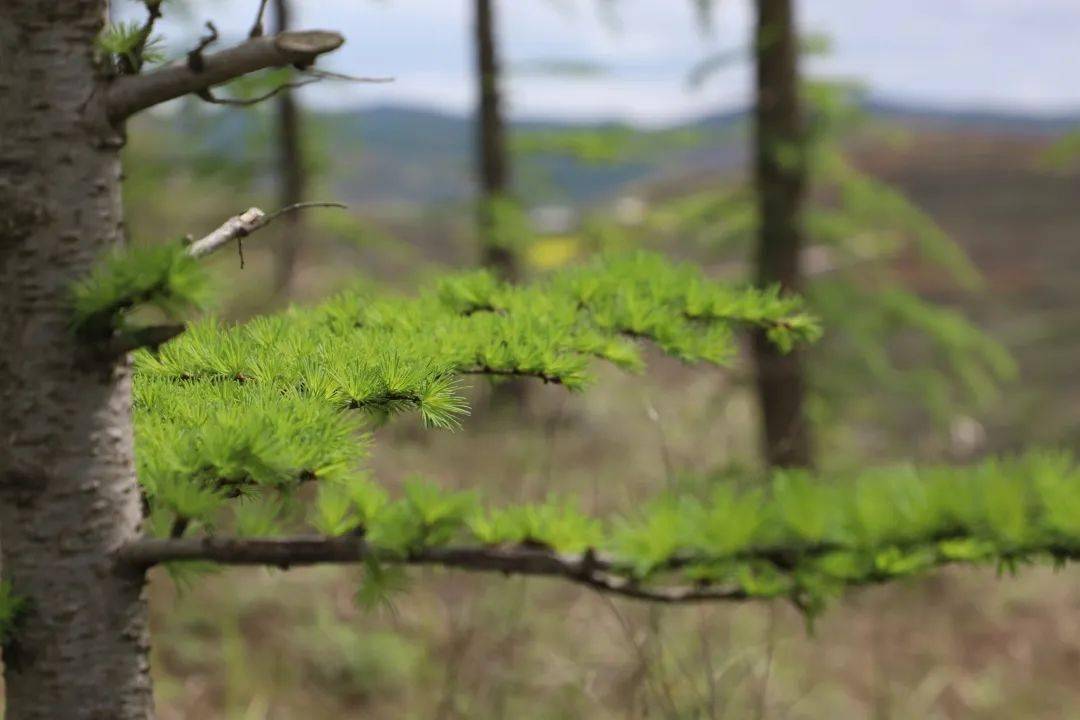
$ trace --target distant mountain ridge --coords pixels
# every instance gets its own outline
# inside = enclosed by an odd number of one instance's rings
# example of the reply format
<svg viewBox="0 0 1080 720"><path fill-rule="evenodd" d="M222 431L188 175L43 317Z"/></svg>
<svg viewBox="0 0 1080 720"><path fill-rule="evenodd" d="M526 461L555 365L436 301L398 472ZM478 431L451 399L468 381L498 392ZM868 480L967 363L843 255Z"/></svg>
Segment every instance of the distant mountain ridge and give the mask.
<svg viewBox="0 0 1080 720"><path fill-rule="evenodd" d="M417 107L390 105L350 111L309 112L307 125L327 161L321 163L335 196L354 205L461 203L474 196L472 159L473 125L467 116ZM746 111L710 115L665 129L698 132L702 141L691 148L679 147L650 158L614 164L589 164L558 156L514 157L514 175L520 194L534 203L589 204L616 196L629 185L665 179L735 171L745 166ZM918 132L954 132L1048 137L1080 124L1080 113L1045 116L991 111L942 109L871 99L864 106L872 118ZM256 113L222 113L212 121L189 126L174 119L146 119L162 133L180 136L172 151L179 157L191 146L187 136L198 134L198 145L216 155L261 168L258 172L270 172L266 117ZM513 131L551 131L633 127L624 123L528 119L512 122Z"/></svg>
<svg viewBox="0 0 1080 720"><path fill-rule="evenodd" d="M473 140L473 126L468 116L418 107L391 105L320 115L335 147L361 147L358 164L340 180L340 186L354 202L458 202L473 196L470 147ZM691 150L681 149L654 160L614 165L589 165L564 158L517 158L515 176L524 194L537 201L588 203L610 198L627 185L676 172L691 174L708 171L722 172L743 167L745 155L744 130L747 111L714 114L668 128L699 131L704 142ZM918 131L965 131L996 134L1050 136L1080 125L1080 112L1050 116L986 110L944 109L871 98L863 105L872 118ZM512 129L519 131L630 127L620 122L580 122L544 119L525 119L512 122Z"/></svg>

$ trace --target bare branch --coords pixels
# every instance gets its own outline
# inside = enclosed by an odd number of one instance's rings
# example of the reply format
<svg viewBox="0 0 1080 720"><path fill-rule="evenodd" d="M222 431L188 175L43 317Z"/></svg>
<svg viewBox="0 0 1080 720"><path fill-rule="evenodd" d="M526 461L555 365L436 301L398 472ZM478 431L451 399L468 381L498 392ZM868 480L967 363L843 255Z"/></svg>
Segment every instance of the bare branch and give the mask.
<svg viewBox="0 0 1080 720"><path fill-rule="evenodd" d="M293 538L261 539L208 537L171 539L143 539L124 546L117 553L118 562L144 569L160 563L182 561L207 561L228 565L266 565L283 568L319 564L353 564L373 558L383 562L417 566L435 566L470 571L536 576L560 577L603 593L656 602L673 603L746 600L750 598L742 589L708 585L656 588L642 585L633 579L615 575L608 571L612 564L590 552L577 555L560 554L548 549L524 545L511 547L446 547L423 550L404 556L379 551L360 537L335 537L302 536Z"/></svg>
<svg viewBox="0 0 1080 720"><path fill-rule="evenodd" d="M337 80L356 83L379 84L394 83L394 77L378 77L356 76L346 74L313 67L304 69L303 73L319 79L332 80Z"/></svg>
<svg viewBox="0 0 1080 720"><path fill-rule="evenodd" d="M192 243L188 248L188 254L195 258L201 258L218 250L233 240L239 240L258 230L266 224L266 213L259 208L253 207L238 215L230 218L218 228L203 238Z"/></svg>
<svg viewBox="0 0 1080 720"><path fill-rule="evenodd" d="M218 228L206 236L191 243L188 247L188 254L195 258L204 257L220 249L233 240L239 241L269 224L284 214L307 208L322 207L347 208L344 204L333 202L305 202L288 206L268 214L255 206L238 215L230 218Z"/></svg>
<svg viewBox="0 0 1080 720"><path fill-rule="evenodd" d="M266 8L268 4L268 0L260 0L255 20L251 29L249 32L249 37L252 38L260 37L264 35L264 26L263 21Z"/></svg>
<svg viewBox="0 0 1080 720"><path fill-rule="evenodd" d="M203 53L208 47L216 42L219 38L219 34L217 29L213 22L207 21L205 25L209 33L200 39L197 46L187 53L187 66L192 72L199 73L204 72L205 67Z"/></svg>
<svg viewBox="0 0 1080 720"><path fill-rule="evenodd" d="M156 349L161 345L183 333L187 327L183 325L169 325L151 326L124 331L109 338L107 350L111 355L118 357L135 350L142 348Z"/></svg>
<svg viewBox="0 0 1080 720"><path fill-rule="evenodd" d="M495 377L504 377L531 378L540 380L546 384L563 384L562 378L539 371L532 371L516 369L498 369L487 366L478 366L465 369L458 371L463 375L481 375Z"/></svg>
<svg viewBox="0 0 1080 720"><path fill-rule="evenodd" d="M263 102L274 97L284 91L300 88L321 81L314 77L299 81L280 84L271 90L261 95L251 98L223 98L213 95L208 89L199 94L200 98L207 102L214 104L238 107L249 107Z"/></svg>
<svg viewBox="0 0 1080 720"><path fill-rule="evenodd" d="M144 63L146 51L151 39L155 22L162 17L161 7L163 0L145 0L145 6L148 12L148 17L141 29L138 43L131 53L131 58L122 58L121 63L127 66L123 69L128 73L132 74L140 72Z"/></svg>
<svg viewBox="0 0 1080 720"><path fill-rule="evenodd" d="M188 62L181 62L144 74L119 77L112 82L106 94L110 120L119 122L140 111L164 102L192 93L200 92L258 70L291 65L307 67L319 56L337 49L345 41L339 33L327 31L283 32L275 36L252 38L231 48L200 57L202 69L196 70Z"/></svg>
<svg viewBox="0 0 1080 720"><path fill-rule="evenodd" d="M342 203L329 201L306 201L292 204L279 209L268 215L265 220L264 224L269 224L283 215L300 210L314 208L332 208L347 209L347 206Z"/></svg>

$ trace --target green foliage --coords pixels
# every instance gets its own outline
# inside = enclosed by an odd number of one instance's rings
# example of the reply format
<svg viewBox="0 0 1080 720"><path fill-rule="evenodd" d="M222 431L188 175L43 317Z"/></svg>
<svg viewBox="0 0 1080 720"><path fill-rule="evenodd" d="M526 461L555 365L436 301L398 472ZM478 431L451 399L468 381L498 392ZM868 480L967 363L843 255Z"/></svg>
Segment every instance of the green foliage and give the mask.
<svg viewBox="0 0 1080 720"><path fill-rule="evenodd" d="M405 554L415 547L448 542L474 513L474 498L443 493L429 483L409 482L403 499L392 502L368 479L363 466L369 450L364 425L414 409L430 427L455 427L467 412L460 379L462 375L530 376L577 391L588 383L590 361L599 357L633 372L642 369L639 340L649 340L683 361L727 363L734 352L733 325L763 326L781 348L817 338L820 330L798 300L770 291L732 288L707 281L699 270L644 253L630 253L570 269L530 286L507 286L483 271L448 277L418 298L374 297L361 290L347 291L312 309L293 309L231 328L207 318L156 352L137 352L134 402L138 472L152 507L156 533L174 532L177 525L160 517L174 517L182 526L210 529L231 523L243 534L268 535L288 512L298 486L317 481L320 487L306 516L311 525L326 536L362 531L386 549ZM517 517L492 517L489 539L518 533L551 547L574 548L581 544L576 532L587 525L567 507L551 507ZM109 297L128 297L132 283L111 280L105 272L126 266L119 259L102 271L97 285L125 287ZM172 287L165 283L138 285L143 301L163 302L147 288Z"/></svg>
<svg viewBox="0 0 1080 720"><path fill-rule="evenodd" d="M484 197L479 200L478 214L486 245L493 247L517 251L527 244L531 235L531 228L528 217L519 203L511 198L503 196Z"/></svg>
<svg viewBox="0 0 1080 720"><path fill-rule="evenodd" d="M15 593L14 589L10 581L0 581L0 646L5 646L13 640L18 629L18 625L22 617L28 608L27 600Z"/></svg>
<svg viewBox="0 0 1080 720"><path fill-rule="evenodd" d="M514 151L521 154L542 156L551 155L570 157L584 163L600 165L626 164L651 160L676 150L690 148L700 144L702 137L700 132L693 130L643 131L620 125L591 129L530 131L516 134L513 139Z"/></svg>
<svg viewBox="0 0 1080 720"><path fill-rule="evenodd" d="M113 253L97 266L88 278L76 284L72 289L73 327L78 333L102 338L123 326L127 313L141 305L150 305L173 317L179 317L186 311L203 306L208 297L208 280L205 272L180 243L140 246Z"/></svg>
<svg viewBox="0 0 1080 720"><path fill-rule="evenodd" d="M576 503L551 496L544 504L504 508L495 508L475 514L468 519L468 530L477 540L486 545L517 545L522 544L542 546L561 552L578 553L602 544L603 530L600 522L583 514Z"/></svg>
<svg viewBox="0 0 1080 720"><path fill-rule="evenodd" d="M880 469L826 481L803 472L778 472L768 488L737 491L725 485L704 501L690 497L663 497L635 516L619 521L608 545L621 565L642 581L678 570L693 578L734 584L752 595L787 595L798 601L808 594L819 601L846 585L881 582L949 562L1027 562L1075 558L1080 548L1080 504L1075 499L1080 488L1080 468L1073 457L1059 454L1036 453L1010 460L993 460L971 468Z"/></svg>
<svg viewBox="0 0 1080 720"><path fill-rule="evenodd" d="M147 28L142 23L121 21L107 25L97 38L97 50L109 60L110 65L120 71L136 73L147 63L153 64L163 62L165 58L162 46L162 39L158 36L149 36Z"/></svg>
<svg viewBox="0 0 1080 720"><path fill-rule="evenodd" d="M393 609L393 597L406 591L409 585L407 576L401 566L392 566L381 563L370 557L364 563L364 576L356 597L357 605L364 610L371 611L381 608Z"/></svg>
<svg viewBox="0 0 1080 720"><path fill-rule="evenodd" d="M527 286L508 286L481 272L450 277L417 298L376 297L359 290L345 292L312 309L294 309L230 328L210 318L155 352L137 352L134 399L138 472L151 508L150 525L158 535L231 528L242 536L269 536L303 518L323 535L361 534L374 550L359 597L367 606L385 603L403 581L394 564L453 543L506 547L525 546L594 558L607 574L644 586L681 580L726 588L750 596L787 596L809 613L847 585L887 580L948 562L994 560L1011 564L1043 557L1066 559L1080 550L1080 473L1069 457L1038 455L959 471L895 469L825 482L803 473L778 473L767 490L741 490L726 482L697 483L709 493L667 494L638 511L606 521L584 515L572 500L552 497L537 505L483 510L475 493L448 491L421 479L409 480L395 499L370 480L363 466L369 450L365 424L404 410L416 410L430 426L452 427L467 410L458 382L462 374L525 375L578 390L587 383L590 360L600 357L631 371L643 366L637 342L647 339L682 360L722 364L732 357L735 326L761 326L783 348L815 339L821 331L798 299L767 290L734 288L707 281L698 269L639 252L604 257ZM77 292L84 317L109 316L139 300L173 309L190 283L177 281L175 248L169 254L114 258ZM299 486L310 481L319 486L306 514L300 511ZM964 332L948 326L940 333L965 352ZM906 318L924 310L896 299L891 311ZM175 566L181 580L191 579L186 566Z"/></svg>
<svg viewBox="0 0 1080 720"><path fill-rule="evenodd" d="M1080 131L1073 131L1064 134L1048 147L1041 158L1044 166L1057 171L1067 171L1075 168L1080 160Z"/></svg>

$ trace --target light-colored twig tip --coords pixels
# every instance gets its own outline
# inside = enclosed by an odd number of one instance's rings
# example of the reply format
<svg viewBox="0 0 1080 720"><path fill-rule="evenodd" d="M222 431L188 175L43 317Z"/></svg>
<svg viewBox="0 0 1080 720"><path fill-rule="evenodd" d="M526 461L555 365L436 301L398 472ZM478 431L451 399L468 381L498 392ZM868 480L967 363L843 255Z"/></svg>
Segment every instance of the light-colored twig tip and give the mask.
<svg viewBox="0 0 1080 720"><path fill-rule="evenodd" d="M316 201L314 202L302 202L287 206L268 214L259 208L253 207L240 214L230 218L219 227L204 237L189 244L186 250L191 257L202 258L220 249L232 241L242 239L271 223L282 215L304 209L320 207L347 208L343 203Z"/></svg>

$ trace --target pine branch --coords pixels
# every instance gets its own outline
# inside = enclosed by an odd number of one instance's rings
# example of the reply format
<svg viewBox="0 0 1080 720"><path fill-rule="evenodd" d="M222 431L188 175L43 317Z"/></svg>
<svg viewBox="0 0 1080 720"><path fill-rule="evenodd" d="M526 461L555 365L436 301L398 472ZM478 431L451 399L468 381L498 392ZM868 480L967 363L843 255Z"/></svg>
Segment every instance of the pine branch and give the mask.
<svg viewBox="0 0 1080 720"><path fill-rule="evenodd" d="M251 38L240 44L213 54L201 56L197 68L191 62L180 62L148 73L117 78L110 86L107 97L109 116L114 122L119 122L138 112L170 100L192 93L198 93L258 70L293 65L308 66L319 56L337 49L345 41L339 33L327 31L282 32L276 36Z"/></svg>
<svg viewBox="0 0 1080 720"><path fill-rule="evenodd" d="M217 537L139 540L120 549L116 558L123 564L142 569L161 563L184 561L206 561L228 565L263 565L283 568L319 564L353 564L375 559L381 562L418 566L435 566L470 571L535 576L560 577L603 593L654 602L673 603L746 600L751 597L741 589L705 585L669 587L651 587L642 585L632 578L619 576L609 572L613 563L590 552L577 555L565 555L546 549L523 545L515 547L443 547L420 550L404 556L381 552L359 537L327 537L311 536L273 539L221 538Z"/></svg>
<svg viewBox="0 0 1080 720"><path fill-rule="evenodd" d="M479 366L460 370L459 373L463 375L482 375L494 377L521 378L528 378L540 380L546 384L554 384L559 385L564 383L562 378L539 370L533 371L513 368L509 369L495 368L488 366Z"/></svg>

